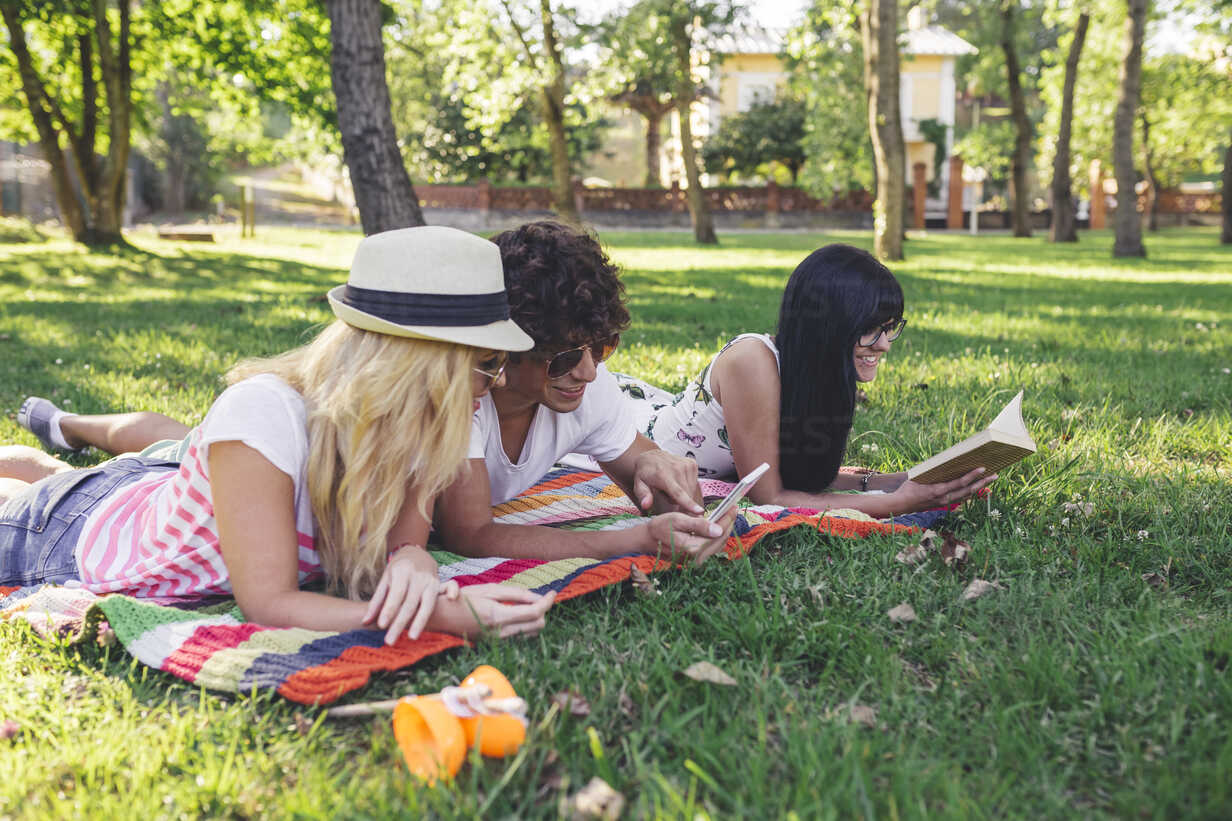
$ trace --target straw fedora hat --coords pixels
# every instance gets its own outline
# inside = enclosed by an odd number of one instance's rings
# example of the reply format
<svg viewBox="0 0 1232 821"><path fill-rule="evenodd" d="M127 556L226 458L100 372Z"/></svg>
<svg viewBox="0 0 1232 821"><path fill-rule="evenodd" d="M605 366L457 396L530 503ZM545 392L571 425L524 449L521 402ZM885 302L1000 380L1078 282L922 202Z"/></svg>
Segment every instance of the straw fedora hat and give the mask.
<svg viewBox="0 0 1232 821"><path fill-rule="evenodd" d="M356 328L392 335L445 341L483 348L512 351L529 350L534 341L511 320L499 248L493 243L467 232L442 226L423 226L376 233L362 240L356 252L346 284L331 289L327 296L336 316Z"/></svg>

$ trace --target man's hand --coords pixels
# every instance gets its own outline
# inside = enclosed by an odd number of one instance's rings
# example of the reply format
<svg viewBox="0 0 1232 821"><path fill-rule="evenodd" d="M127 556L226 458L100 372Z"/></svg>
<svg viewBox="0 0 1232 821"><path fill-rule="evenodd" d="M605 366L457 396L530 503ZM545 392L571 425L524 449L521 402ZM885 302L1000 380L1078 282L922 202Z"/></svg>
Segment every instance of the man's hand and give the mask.
<svg viewBox="0 0 1232 821"><path fill-rule="evenodd" d="M711 556L723 549L738 511L733 508L717 523L712 523L702 516L689 516L679 512L662 514L651 518L645 525L647 542L641 551L664 560L699 565Z"/></svg>
<svg viewBox="0 0 1232 821"><path fill-rule="evenodd" d="M696 462L690 458L677 456L656 448L640 454L635 462L633 481L633 499L643 512L665 513L678 511L697 515L703 512L701 491L698 479Z"/></svg>

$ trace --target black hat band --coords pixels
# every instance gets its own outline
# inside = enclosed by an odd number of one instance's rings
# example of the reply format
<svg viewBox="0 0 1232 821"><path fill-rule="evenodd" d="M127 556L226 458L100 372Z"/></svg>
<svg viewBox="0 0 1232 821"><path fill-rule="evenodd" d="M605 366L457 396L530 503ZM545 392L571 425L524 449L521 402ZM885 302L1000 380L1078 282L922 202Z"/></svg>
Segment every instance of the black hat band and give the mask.
<svg viewBox="0 0 1232 821"><path fill-rule="evenodd" d="M362 288L347 284L338 298L340 302L365 313L399 325L420 326L481 326L511 318L505 291L481 294L463 294L459 295L393 292Z"/></svg>

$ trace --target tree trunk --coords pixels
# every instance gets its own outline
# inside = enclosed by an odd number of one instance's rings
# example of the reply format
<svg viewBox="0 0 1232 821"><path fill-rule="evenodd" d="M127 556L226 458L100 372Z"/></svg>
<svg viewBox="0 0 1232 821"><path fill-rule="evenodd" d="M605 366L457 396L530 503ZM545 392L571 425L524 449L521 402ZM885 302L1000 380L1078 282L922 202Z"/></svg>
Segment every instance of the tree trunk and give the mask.
<svg viewBox="0 0 1232 821"><path fill-rule="evenodd" d="M377 0L327 0L330 23L332 85L336 99L338 122L347 166L364 234L426 224L399 148L392 118L381 31L381 3Z"/></svg>
<svg viewBox="0 0 1232 821"><path fill-rule="evenodd" d="M1232 141L1224 151L1224 162L1222 174L1222 221L1221 244L1232 244Z"/></svg>
<svg viewBox="0 0 1232 821"><path fill-rule="evenodd" d="M660 156L662 113L655 111L653 113L643 112L646 122L645 142L646 160L646 173L644 185L648 188L658 187L662 186Z"/></svg>
<svg viewBox="0 0 1232 821"><path fill-rule="evenodd" d="M564 121L565 73L561 51L556 35L550 0L541 0L540 7L545 52L548 58L548 82L541 87L543 116L548 129L553 180L552 191L553 207L559 217L566 222L576 224L581 222L575 205L571 165Z"/></svg>
<svg viewBox="0 0 1232 821"><path fill-rule="evenodd" d="M870 130L876 167L876 200L874 204L874 248L876 255L886 260L903 260L903 215L905 191L905 147L902 132L899 89L899 60L897 42L897 0L869 0L867 8L861 16L861 24L865 63L864 72Z"/></svg>
<svg viewBox="0 0 1232 821"><path fill-rule="evenodd" d="M131 100L130 1L118 0L120 27L117 50L112 34L105 1L95 0L88 11L82 9L80 22L89 26L90 32L77 38L82 90L81 120L75 127L57 101L47 94L28 47L18 4L0 1L0 11L9 33L9 45L15 57L27 106L37 131L42 151L51 168L52 183L62 218L76 241L91 245L110 245L124 242L121 230L130 141ZM95 55L98 59L97 73L102 78L108 110L108 154L100 166L93 150L97 134L98 100ZM69 174L70 157L80 184L80 197ZM71 155L66 155L63 144L71 146Z"/></svg>
<svg viewBox="0 0 1232 821"><path fill-rule="evenodd" d="M1011 209L1013 232L1014 237L1031 237L1029 197L1030 193L1027 183L1027 174L1031 156L1031 124L1026 112L1025 97L1021 84L1020 68L1014 37L1015 32L1014 11L1017 0L1009 0L1002 5L1001 47L1004 51L1011 111L1016 133L1015 148L1011 160L1012 198Z"/></svg>
<svg viewBox="0 0 1232 821"><path fill-rule="evenodd" d="M1140 98L1142 50L1146 15L1149 0L1128 0L1129 13L1125 28L1123 59L1120 74L1120 92L1114 119L1114 162L1117 185L1117 209L1115 217L1115 238L1113 253L1115 257L1146 257L1146 251L1142 241L1142 229L1136 206L1133 136L1135 117Z"/></svg>
<svg viewBox="0 0 1232 821"><path fill-rule="evenodd" d="M1078 66L1090 19L1089 13L1081 13L1078 19L1067 57L1065 68L1062 103L1052 182L1052 219L1050 227L1049 240L1053 242L1074 242L1078 240L1076 220L1076 210L1072 194L1072 182L1070 174L1073 101Z"/></svg>
<svg viewBox="0 0 1232 821"><path fill-rule="evenodd" d="M686 193L695 239L700 244L718 244L712 216L701 185L697 159L697 153L692 136L690 113L695 88L691 74L691 36L687 28L691 21L677 12L671 22L671 31L677 65L676 90L676 107L679 119L682 156L688 187Z"/></svg>
<svg viewBox="0 0 1232 821"><path fill-rule="evenodd" d="M1142 132L1144 169L1148 185L1144 213L1144 220L1149 231L1158 231L1158 202L1159 184L1154 169L1153 155L1150 143L1150 123L1145 111L1140 109L1139 116Z"/></svg>

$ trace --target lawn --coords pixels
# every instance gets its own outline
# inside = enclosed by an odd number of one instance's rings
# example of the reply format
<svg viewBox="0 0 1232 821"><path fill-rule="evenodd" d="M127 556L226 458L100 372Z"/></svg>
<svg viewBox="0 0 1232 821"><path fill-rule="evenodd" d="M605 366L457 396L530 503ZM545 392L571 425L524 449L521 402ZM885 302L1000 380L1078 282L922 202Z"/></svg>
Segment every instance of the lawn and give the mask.
<svg viewBox="0 0 1232 821"><path fill-rule="evenodd" d="M792 532L765 543L749 559L660 577L662 596L643 598L624 585L559 605L539 638L454 650L378 680L349 701L440 689L485 662L504 670L531 705L530 739L515 759L467 764L455 784L424 790L407 777L386 719L338 720L270 696L229 698L136 665L119 648L73 648L38 642L25 628L0 624L0 718L16 721L17 734L0 742L0 817L556 817L560 801L598 774L626 796L628 817L1226 817L1232 813L1232 481L1232 252L1209 230L1149 234L1147 260L1112 260L1106 232L1062 248L1037 239L935 235L910 239L907 262L892 266L904 286L909 323L858 411L848 462L899 470L977 430L1020 388L1039 454L1004 473L989 498L967 506L950 524L974 549L965 569L895 562L908 537L850 541ZM0 246L0 433L4 441L36 443L12 421L22 397L37 392L83 413L154 408L195 422L220 388L220 374L241 355L273 353L304 341L330 314L322 292L341 279L358 235L268 230L257 242L228 238L216 246L173 244L136 233L135 249L113 256L87 253L61 240ZM808 251L831 240L869 245L866 234L726 235L720 248L698 248L683 234L611 233L602 237L624 269L634 324L611 366L680 388L728 337L746 330L771 330L785 277ZM698 660L710 660L738 680L735 688L695 682L679 673ZM587 701L587 716L551 709L552 695L571 689ZM959 594L976 576L1002 585L984 598L962 602ZM885 614L902 601L912 604L919 620L897 625Z"/></svg>

